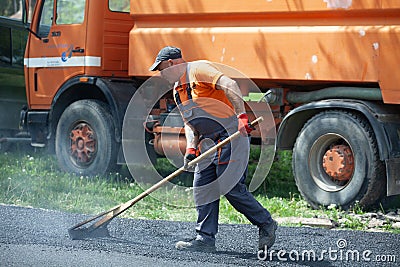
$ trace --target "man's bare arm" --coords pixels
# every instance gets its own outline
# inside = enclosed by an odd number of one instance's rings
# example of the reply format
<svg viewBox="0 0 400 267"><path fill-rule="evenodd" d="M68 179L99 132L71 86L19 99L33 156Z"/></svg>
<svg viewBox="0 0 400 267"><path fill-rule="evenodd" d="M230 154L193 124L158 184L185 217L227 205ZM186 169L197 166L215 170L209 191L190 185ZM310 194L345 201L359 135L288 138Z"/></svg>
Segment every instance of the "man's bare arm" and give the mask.
<svg viewBox="0 0 400 267"><path fill-rule="evenodd" d="M185 124L184 128L185 130L186 143L187 142L186 148L196 148L198 144L198 136L190 126L186 123Z"/></svg>
<svg viewBox="0 0 400 267"><path fill-rule="evenodd" d="M242 98L242 94L238 85L234 80L224 75L222 75L218 80L217 84L216 85L216 89L223 90L225 93L227 97L234 107L235 111L235 113L239 115L240 114L245 113L245 108L244 103Z"/></svg>

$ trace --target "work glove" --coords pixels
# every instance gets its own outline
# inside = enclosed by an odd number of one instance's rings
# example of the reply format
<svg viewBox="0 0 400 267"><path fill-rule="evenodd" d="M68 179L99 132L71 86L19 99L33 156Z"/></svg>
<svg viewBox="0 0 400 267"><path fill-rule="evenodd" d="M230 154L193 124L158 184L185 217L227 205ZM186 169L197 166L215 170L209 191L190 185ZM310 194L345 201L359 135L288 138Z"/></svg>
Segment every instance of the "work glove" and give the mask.
<svg viewBox="0 0 400 267"><path fill-rule="evenodd" d="M238 129L241 133L244 136L248 136L255 128L251 125L249 121L248 116L246 113L241 113L243 114L238 115Z"/></svg>
<svg viewBox="0 0 400 267"><path fill-rule="evenodd" d="M187 148L186 151L184 158L184 168L188 171L192 171L194 170L194 166L190 166L189 168L188 164L197 157L196 151L197 152L195 148Z"/></svg>

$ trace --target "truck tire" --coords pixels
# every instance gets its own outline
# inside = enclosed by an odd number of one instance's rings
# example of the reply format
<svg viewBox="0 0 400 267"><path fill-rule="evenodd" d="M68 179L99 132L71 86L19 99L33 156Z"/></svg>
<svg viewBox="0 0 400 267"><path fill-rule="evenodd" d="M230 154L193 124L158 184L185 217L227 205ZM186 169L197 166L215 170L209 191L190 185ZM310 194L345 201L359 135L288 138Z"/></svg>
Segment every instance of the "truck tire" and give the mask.
<svg viewBox="0 0 400 267"><path fill-rule="evenodd" d="M59 164L65 171L87 176L107 174L115 169L117 160L117 143L115 139L115 129L110 112L104 103L96 100L79 100L67 107L61 116L57 127L55 140L56 146L56 153Z"/></svg>
<svg viewBox="0 0 400 267"><path fill-rule="evenodd" d="M297 187L302 195L310 204L314 208L336 204L344 209L348 209L358 202L361 207L367 208L376 203L386 191L385 168L379 158L376 140L372 129L367 121L359 115L350 112L333 110L320 113L311 118L305 125L297 137L293 152L292 166Z"/></svg>

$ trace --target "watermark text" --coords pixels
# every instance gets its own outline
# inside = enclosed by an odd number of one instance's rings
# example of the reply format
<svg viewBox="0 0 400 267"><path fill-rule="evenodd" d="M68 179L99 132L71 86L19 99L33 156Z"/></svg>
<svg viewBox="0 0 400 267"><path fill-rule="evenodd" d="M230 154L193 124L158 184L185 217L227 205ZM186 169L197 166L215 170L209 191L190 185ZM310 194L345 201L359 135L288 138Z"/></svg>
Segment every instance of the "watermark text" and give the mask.
<svg viewBox="0 0 400 267"><path fill-rule="evenodd" d="M396 255L386 254L375 254L370 250L361 250L348 248L347 240L343 239L338 239L335 247L329 247L325 249L317 250L312 249L298 250L269 250L266 246L264 250L258 250L257 256L259 260L268 261L274 261L276 260L284 262L288 261L293 262L300 262L311 261L315 262L320 261L332 261L355 262L385 262L394 263L398 260Z"/></svg>

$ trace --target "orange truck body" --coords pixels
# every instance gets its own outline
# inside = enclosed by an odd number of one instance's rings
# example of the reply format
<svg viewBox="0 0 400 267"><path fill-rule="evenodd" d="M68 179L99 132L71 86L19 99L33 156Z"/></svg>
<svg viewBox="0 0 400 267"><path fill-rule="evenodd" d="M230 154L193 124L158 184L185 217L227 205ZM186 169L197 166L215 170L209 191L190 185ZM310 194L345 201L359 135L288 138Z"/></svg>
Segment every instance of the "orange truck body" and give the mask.
<svg viewBox="0 0 400 267"><path fill-rule="evenodd" d="M149 76L148 68L158 50L164 45L174 45L182 48L185 57L189 60L204 59L229 65L239 70L253 79L260 80L260 84L278 85L287 83L303 85L309 82L368 83L379 83L385 103L400 104L399 85L400 75L393 75L400 57L396 51L400 44L400 2L391 0L374 1L376 0L354 1L349 0L275 1L255 0L244 3L240 0L222 1L205 0L184 2L177 0L165 2L161 0L151 1L132 1L131 14L135 19L135 25L130 34L130 58L141 54L141 61L132 61L129 67L129 74L133 76Z"/></svg>
<svg viewBox="0 0 400 267"><path fill-rule="evenodd" d="M376 202L384 195L400 194L400 179L396 176L400 169L400 78L398 64L400 60L400 2L396 0L263 0L201 0L193 1L171 0L133 0L113 1L127 3L119 10L110 10L112 0L81 0L82 19L72 23L62 23L61 4L55 2L46 7L49 0L26 1L24 9L31 18L25 54L25 79L28 107L22 114L23 122L31 134L33 145L42 146L55 139L57 156L63 166L71 161L66 170L86 174L109 171L99 167L112 165L121 144L123 116L130 98L141 84L154 74L148 70L160 49L168 45L180 47L187 62L204 59L235 68L253 81L263 93L269 92L274 96L273 100L263 97L271 106L277 126L277 148L293 150L294 175L300 191L312 206L336 204L348 207L359 201L367 206ZM145 140L159 142L158 134L165 130L183 133L180 127L145 122L146 130L154 126ZM343 125L364 137L352 137L341 131L337 117L343 118ZM97 160L102 143L111 148L107 161ZM99 132L94 134L97 124L102 124L113 140L102 140ZM161 99L153 114L155 119L164 111L169 99ZM110 118L108 127L95 113L101 109ZM86 112L95 117L95 121L78 117ZM46 8L50 23L41 27ZM320 123L327 132L310 130ZM307 164L306 173L295 168L302 164ZM184 139L178 141L174 149L184 144ZM305 153L301 153L300 143L304 143ZM163 154L163 150L153 146L158 154ZM249 93L242 87L244 97ZM306 137L315 132L315 137ZM86 110L78 114L77 109Z"/></svg>

